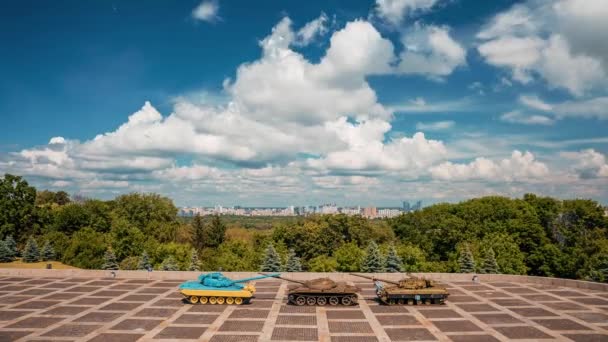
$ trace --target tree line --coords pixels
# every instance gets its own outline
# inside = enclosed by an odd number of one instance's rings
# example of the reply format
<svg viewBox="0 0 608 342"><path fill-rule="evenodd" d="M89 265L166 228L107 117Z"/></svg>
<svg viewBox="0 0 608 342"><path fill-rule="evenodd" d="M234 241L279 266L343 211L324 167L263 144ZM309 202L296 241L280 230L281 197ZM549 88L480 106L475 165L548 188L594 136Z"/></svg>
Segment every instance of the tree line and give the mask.
<svg viewBox="0 0 608 342"><path fill-rule="evenodd" d="M46 246L53 251L51 258L79 268L235 271L281 270L364 272L465 272L523 274L603 281L608 281L608 220L601 205L597 201L583 199L563 200L529 194L517 199L495 196L482 197L453 204L444 203L434 205L390 219L369 220L360 216L332 215L316 215L285 220L251 221L246 218L213 216L207 217L180 218L171 199L157 194L130 193L108 201L71 197L66 192L38 191L19 176L6 174L0 181L0 257L4 260L26 255L27 245Z"/></svg>

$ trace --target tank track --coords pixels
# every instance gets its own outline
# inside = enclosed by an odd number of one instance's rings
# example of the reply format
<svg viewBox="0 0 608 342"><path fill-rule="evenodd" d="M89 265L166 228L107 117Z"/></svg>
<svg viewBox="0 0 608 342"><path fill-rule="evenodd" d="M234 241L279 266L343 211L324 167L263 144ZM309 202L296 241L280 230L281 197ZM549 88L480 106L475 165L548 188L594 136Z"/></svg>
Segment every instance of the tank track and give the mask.
<svg viewBox="0 0 608 342"><path fill-rule="evenodd" d="M356 294L290 294L288 297L288 302L294 305L301 306L307 305L312 306L316 305L321 306L326 305L335 306L339 305L344 306L350 306L358 304L358 298Z"/></svg>
<svg viewBox="0 0 608 342"><path fill-rule="evenodd" d="M446 298L431 298L423 296L416 298L412 296L408 298L404 298L404 296L396 296L394 297L379 297L378 299L383 303L389 305L441 305L445 304Z"/></svg>
<svg viewBox="0 0 608 342"><path fill-rule="evenodd" d="M251 298L234 297L210 296L190 296L185 298L190 304L215 305L236 305L249 304Z"/></svg>

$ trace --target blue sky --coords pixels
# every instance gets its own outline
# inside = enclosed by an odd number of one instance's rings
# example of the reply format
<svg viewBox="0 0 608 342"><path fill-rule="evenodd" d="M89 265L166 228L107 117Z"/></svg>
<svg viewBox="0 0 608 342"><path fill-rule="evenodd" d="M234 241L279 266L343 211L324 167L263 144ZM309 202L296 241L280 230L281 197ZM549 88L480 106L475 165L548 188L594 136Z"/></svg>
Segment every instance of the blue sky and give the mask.
<svg viewBox="0 0 608 342"><path fill-rule="evenodd" d="M97 2L67 1L51 2L18 1L3 3L0 37L4 45L0 67L0 171L23 175L37 187L104 198L131 191L158 192L172 197L178 205L298 205L332 201L346 205L396 205L405 199L421 199L428 203L459 200L489 194L520 196L527 191L564 198L583 197L608 202L608 46L608 4L601 0L474 1L470 0L372 0L368 1L254 2L202 1Z"/></svg>

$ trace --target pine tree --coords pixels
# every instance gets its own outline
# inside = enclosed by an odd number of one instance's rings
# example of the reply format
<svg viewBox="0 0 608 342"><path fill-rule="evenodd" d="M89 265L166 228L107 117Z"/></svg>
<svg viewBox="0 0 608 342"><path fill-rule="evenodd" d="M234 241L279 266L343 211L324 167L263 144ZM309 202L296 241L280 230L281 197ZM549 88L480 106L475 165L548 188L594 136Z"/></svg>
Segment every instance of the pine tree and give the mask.
<svg viewBox="0 0 608 342"><path fill-rule="evenodd" d="M496 260L495 255L493 248L490 247L486 252L486 253L481 271L481 273L490 274L494 274L499 273L499 267Z"/></svg>
<svg viewBox="0 0 608 342"><path fill-rule="evenodd" d="M191 251L191 256L190 265L188 270L191 271L199 271L200 268L200 264L197 251L193 248Z"/></svg>
<svg viewBox="0 0 608 342"><path fill-rule="evenodd" d="M205 247L206 243L206 237L205 226L202 219L200 214L198 212L194 217L191 225L193 230L192 241L193 245L195 249L200 250Z"/></svg>
<svg viewBox="0 0 608 342"><path fill-rule="evenodd" d="M362 265L363 272L372 273L377 273L383 271L383 263L381 254L377 244L372 240L368 246L366 255Z"/></svg>
<svg viewBox="0 0 608 342"><path fill-rule="evenodd" d="M38 247L36 241L32 238L30 238L27 243L24 250L23 255L23 261L28 263L37 262L40 260L40 255Z"/></svg>
<svg viewBox="0 0 608 342"><path fill-rule="evenodd" d="M216 214L212 216L212 218L208 228L206 230L206 246L211 247L217 247L223 242L225 237L226 227L221 220L220 216Z"/></svg>
<svg viewBox="0 0 608 342"><path fill-rule="evenodd" d="M138 270L147 270L151 269L151 265L148 253L145 251L144 251L141 256L137 267Z"/></svg>
<svg viewBox="0 0 608 342"><path fill-rule="evenodd" d="M460 267L460 271L463 273L474 273L476 268L476 265L472 254L470 250L468 245L465 245L461 252L460 256L458 260Z"/></svg>
<svg viewBox="0 0 608 342"><path fill-rule="evenodd" d="M0 240L0 262L9 262L13 261L12 253L11 252L5 241Z"/></svg>
<svg viewBox="0 0 608 342"><path fill-rule="evenodd" d="M302 267L301 263L300 258L296 256L295 251L292 249L289 250L288 258L286 264L286 271L289 272L300 272L302 271Z"/></svg>
<svg viewBox="0 0 608 342"><path fill-rule="evenodd" d="M175 260L173 256L170 256L163 260L163 261L161 264L161 270L166 271L177 271L178 269L178 267Z"/></svg>
<svg viewBox="0 0 608 342"><path fill-rule="evenodd" d="M42 260L45 261L49 261L54 259L55 257L55 253L53 248L50 242L48 241L46 241L42 251Z"/></svg>
<svg viewBox="0 0 608 342"><path fill-rule="evenodd" d="M108 248L105 253L104 256L104 263L102 267L102 269L107 270L118 270L119 266L117 262L116 257L114 253L111 248Z"/></svg>
<svg viewBox="0 0 608 342"><path fill-rule="evenodd" d="M394 273L401 272L402 264L402 260L399 255L398 255L394 246L395 245L390 245L386 259L386 261L385 268L387 272Z"/></svg>
<svg viewBox="0 0 608 342"><path fill-rule="evenodd" d="M4 241L10 253L10 256L13 257L17 257L18 255L17 246L15 241L11 235L7 235Z"/></svg>
<svg viewBox="0 0 608 342"><path fill-rule="evenodd" d="M273 245L269 244L266 250L263 262L261 267L261 271L268 272L277 272L281 271L281 263L280 258Z"/></svg>
<svg viewBox="0 0 608 342"><path fill-rule="evenodd" d="M597 272L599 273L600 277L600 281L607 282L608 284L608 255L604 254L599 257L599 261L597 265Z"/></svg>

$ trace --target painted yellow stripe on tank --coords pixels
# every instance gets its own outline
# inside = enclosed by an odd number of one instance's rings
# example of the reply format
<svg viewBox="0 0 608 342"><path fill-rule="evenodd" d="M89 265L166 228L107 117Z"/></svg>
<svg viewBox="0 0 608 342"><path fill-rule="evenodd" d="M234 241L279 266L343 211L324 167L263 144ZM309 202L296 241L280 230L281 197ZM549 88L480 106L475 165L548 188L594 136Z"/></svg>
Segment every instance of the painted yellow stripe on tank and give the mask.
<svg viewBox="0 0 608 342"><path fill-rule="evenodd" d="M243 297L247 298L252 297L253 294L247 291L229 291L207 290L199 290L185 289L180 291L180 293L186 296L190 296L221 297Z"/></svg>

